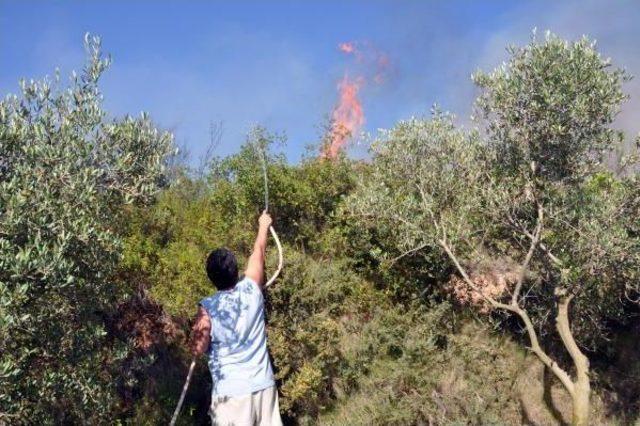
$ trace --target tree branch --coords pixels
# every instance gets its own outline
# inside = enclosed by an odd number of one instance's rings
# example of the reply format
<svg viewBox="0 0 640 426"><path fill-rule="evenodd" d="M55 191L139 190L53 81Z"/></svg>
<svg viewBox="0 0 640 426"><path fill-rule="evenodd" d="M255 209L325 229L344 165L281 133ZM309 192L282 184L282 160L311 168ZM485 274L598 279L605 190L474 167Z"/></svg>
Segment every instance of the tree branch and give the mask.
<svg viewBox="0 0 640 426"><path fill-rule="evenodd" d="M525 325L530 342L530 350L539 358L542 363L552 371L561 382L570 394L573 396L575 386L568 373L561 368L542 348L539 343L536 331L530 318L525 310L521 308L516 304L504 304L485 294L470 278L447 243L444 239L440 239L438 242L450 258L468 286L478 293L489 303L495 308L502 309L517 314Z"/></svg>
<svg viewBox="0 0 640 426"><path fill-rule="evenodd" d="M556 295L560 298L558 304L558 313L556 319L556 328L567 351L571 357L576 367L578 378L582 374L587 374L589 366L589 363L587 358L579 348L574 338L569 325L569 320L568 311L569 305L573 298L573 295L566 294L566 290L562 289L556 289Z"/></svg>
<svg viewBox="0 0 640 426"><path fill-rule="evenodd" d="M395 263L402 258L406 256L421 250L422 249L428 246L429 245L425 243L418 246L404 252L398 256L392 259L391 259L390 263L393 264Z"/></svg>
<svg viewBox="0 0 640 426"><path fill-rule="evenodd" d="M565 264L558 258L557 258L543 242L538 242L538 246L549 258L558 268L562 268ZM520 224L515 222L513 223L518 225L519 230L523 232L524 235L531 239L535 237L524 227Z"/></svg>
<svg viewBox="0 0 640 426"><path fill-rule="evenodd" d="M561 368L540 346L534 326L526 311L519 307L515 307L514 311L521 319L525 325L530 342L530 349L540 360L544 365L550 369L561 382L570 394L572 397L575 391L575 386L568 373Z"/></svg>
<svg viewBox="0 0 640 426"><path fill-rule="evenodd" d="M542 204L538 202L537 205L537 220L534 232L531 238L531 243L529 249L521 266L515 288L512 295L511 304L515 306L518 304L518 300L520 293L526 274L529 265L540 239L543 224L544 214L544 210Z"/></svg>

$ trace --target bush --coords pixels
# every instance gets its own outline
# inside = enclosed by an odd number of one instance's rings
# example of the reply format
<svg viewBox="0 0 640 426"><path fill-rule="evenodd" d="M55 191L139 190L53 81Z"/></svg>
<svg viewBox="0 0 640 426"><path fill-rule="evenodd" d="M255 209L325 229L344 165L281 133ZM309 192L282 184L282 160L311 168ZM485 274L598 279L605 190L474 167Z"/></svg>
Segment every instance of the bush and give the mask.
<svg viewBox="0 0 640 426"><path fill-rule="evenodd" d="M282 396L281 407L283 413L302 422L312 419L329 406L335 395L337 382L341 380L347 366L344 354L345 346L371 317L374 308L380 301L380 297L371 286L345 267L345 263L338 260L315 260L309 256L288 251L287 267L283 275L273 287L268 290L268 331L270 351L273 357Z"/></svg>
<svg viewBox="0 0 640 426"><path fill-rule="evenodd" d="M74 77L68 89L58 87L58 81L21 82L22 97L10 96L0 103L0 420L5 417L16 423L100 422L110 417L115 403L114 385L120 363L129 351L125 342L107 340L105 321L120 292L111 279L121 255L120 222L125 205L147 201L162 183L164 159L171 151L171 136L157 130L146 116L108 121L102 107L97 81L110 62L101 56L99 39L86 37L89 60L82 75Z"/></svg>

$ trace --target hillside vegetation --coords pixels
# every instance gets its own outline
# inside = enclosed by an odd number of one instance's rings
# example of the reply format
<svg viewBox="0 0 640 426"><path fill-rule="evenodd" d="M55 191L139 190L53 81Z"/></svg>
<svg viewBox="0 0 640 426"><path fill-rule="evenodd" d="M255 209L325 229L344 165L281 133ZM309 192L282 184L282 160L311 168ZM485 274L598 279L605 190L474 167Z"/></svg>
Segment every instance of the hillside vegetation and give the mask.
<svg viewBox="0 0 640 426"><path fill-rule="evenodd" d="M89 56L85 71L67 87L47 81L24 84L21 96L10 96L0 103L0 424L167 424L177 402L191 356L186 345L198 301L216 291L205 275L204 262L210 250L223 246L235 251L243 264L255 238L256 220L264 205L260 149L268 153L269 208L284 246L285 269L266 295L269 348L276 372L282 415L288 425L634 424L640 421L640 321L640 183L632 138L614 129L614 119L625 101L624 82L630 77L602 58L587 39L569 43L551 35L511 51L511 60L495 72L474 75L480 95L476 104L478 130L459 129L451 116L441 112L400 122L373 142L369 159L357 162L342 154L332 161L312 154L294 164L287 162L275 135L256 127L236 154L210 160L201 175L176 160L171 136L158 130L148 117L111 119L102 109L98 80L109 64L102 56L98 39L87 39ZM200 359L178 423L208 424L210 380L205 361ZM275 270L276 252L269 247L267 272Z"/></svg>

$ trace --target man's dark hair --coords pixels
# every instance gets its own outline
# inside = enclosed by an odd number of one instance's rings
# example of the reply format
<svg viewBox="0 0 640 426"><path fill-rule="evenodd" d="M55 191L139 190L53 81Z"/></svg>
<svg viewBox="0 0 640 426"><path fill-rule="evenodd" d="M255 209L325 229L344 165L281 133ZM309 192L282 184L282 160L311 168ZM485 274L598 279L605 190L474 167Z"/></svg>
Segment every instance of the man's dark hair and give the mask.
<svg viewBox="0 0 640 426"><path fill-rule="evenodd" d="M232 287L238 282L238 267L235 255L229 250L225 248L220 248L212 251L209 255L206 262L206 269L208 277L211 280L218 290L224 290Z"/></svg>

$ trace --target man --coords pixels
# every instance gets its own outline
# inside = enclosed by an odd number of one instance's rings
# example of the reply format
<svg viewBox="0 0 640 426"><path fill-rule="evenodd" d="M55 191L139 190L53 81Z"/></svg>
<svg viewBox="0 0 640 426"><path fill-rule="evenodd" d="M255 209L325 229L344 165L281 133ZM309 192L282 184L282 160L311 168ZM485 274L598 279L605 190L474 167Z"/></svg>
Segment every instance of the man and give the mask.
<svg viewBox="0 0 640 426"><path fill-rule="evenodd" d="M201 300L193 329L192 346L194 354L199 355L208 350L210 368L213 383L210 413L213 425L225 426L230 425L240 426L251 425L278 426L282 425L279 411L278 396L270 360L267 352L263 295L265 251L268 233L272 220L265 211L259 219L259 230L243 279L238 280L238 266L234 254L226 249L217 249L209 254L206 264L207 274L217 289L216 294Z"/></svg>

